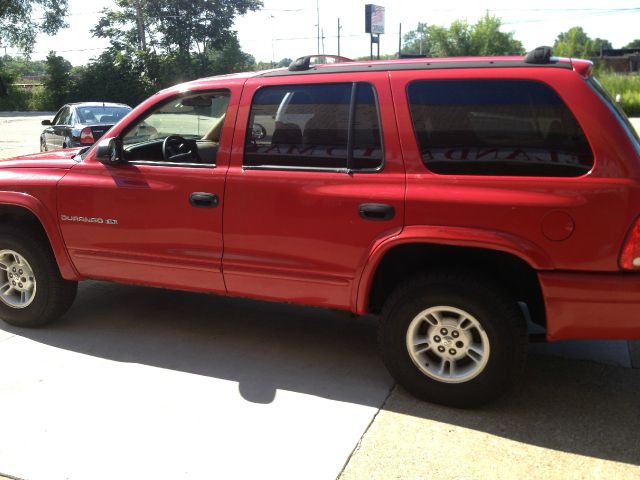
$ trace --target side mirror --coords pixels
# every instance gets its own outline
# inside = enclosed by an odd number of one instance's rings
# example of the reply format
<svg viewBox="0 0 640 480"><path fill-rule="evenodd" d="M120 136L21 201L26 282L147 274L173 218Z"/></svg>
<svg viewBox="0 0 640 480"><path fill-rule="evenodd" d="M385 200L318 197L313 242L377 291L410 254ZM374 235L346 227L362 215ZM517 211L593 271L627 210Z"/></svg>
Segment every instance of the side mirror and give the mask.
<svg viewBox="0 0 640 480"><path fill-rule="evenodd" d="M41 125L45 126L49 126L52 125L52 124L51 120L46 119L41 121Z"/></svg>
<svg viewBox="0 0 640 480"><path fill-rule="evenodd" d="M95 158L102 163L112 165L124 163L122 143L118 137L112 137L100 140L96 148Z"/></svg>

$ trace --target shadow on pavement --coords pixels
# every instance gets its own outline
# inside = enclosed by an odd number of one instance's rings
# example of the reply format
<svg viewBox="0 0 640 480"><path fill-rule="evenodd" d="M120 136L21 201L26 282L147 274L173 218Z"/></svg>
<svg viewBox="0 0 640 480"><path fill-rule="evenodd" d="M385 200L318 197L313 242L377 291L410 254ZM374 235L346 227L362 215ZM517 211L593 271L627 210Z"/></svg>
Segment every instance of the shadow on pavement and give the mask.
<svg viewBox="0 0 640 480"><path fill-rule="evenodd" d="M271 403L278 389L380 408L380 400L393 384L376 350L374 317L350 319L326 310L139 287L131 287L95 282L82 284L76 303L61 322L46 328L33 330L19 329L1 324L4 330L47 345L120 362L130 362L237 382L241 396L250 402ZM399 413L453 424L545 448L633 464L640 465L640 371L579 361L531 355L523 385L497 402L476 411L453 410L405 398L399 402L394 395L384 407Z"/></svg>

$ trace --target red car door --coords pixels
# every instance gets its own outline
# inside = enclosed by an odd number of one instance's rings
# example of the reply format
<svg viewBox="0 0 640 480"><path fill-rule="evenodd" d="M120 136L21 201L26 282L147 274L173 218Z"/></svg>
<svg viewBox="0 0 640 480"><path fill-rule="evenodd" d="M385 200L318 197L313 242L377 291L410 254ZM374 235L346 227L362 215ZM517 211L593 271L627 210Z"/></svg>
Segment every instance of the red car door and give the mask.
<svg viewBox="0 0 640 480"><path fill-rule="evenodd" d="M370 73L355 79L353 74L329 74L290 78L284 77L250 79L245 85L239 111L231 163L227 178L224 220L225 244L223 263L226 286L230 294L348 309L355 305L358 279L372 246L382 239L399 232L403 227L405 179L388 76L386 72Z"/></svg>
<svg viewBox="0 0 640 480"><path fill-rule="evenodd" d="M71 257L79 273L85 277L200 291L225 292L221 273L222 241L222 205L236 110L241 86L219 91L227 95L226 120L223 111L211 116L198 114L185 123L178 115L208 108L203 102L185 100L193 97L183 93L168 101L164 99L150 109L161 109L145 118L133 128L122 127L120 135L125 137L125 149L131 160L117 165L104 165L90 156L71 170L59 183L58 208L62 232ZM195 129L193 137L206 136L217 119L225 122L218 142L197 139L199 159L177 156L181 161L167 161L160 156L163 140L170 134L186 135L192 125Z"/></svg>

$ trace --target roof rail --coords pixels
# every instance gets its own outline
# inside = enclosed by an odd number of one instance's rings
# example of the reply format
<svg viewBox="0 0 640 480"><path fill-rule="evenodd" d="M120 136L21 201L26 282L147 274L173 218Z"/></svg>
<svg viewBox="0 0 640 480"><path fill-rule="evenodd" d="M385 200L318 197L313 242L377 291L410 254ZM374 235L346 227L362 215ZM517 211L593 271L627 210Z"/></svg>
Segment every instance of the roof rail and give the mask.
<svg viewBox="0 0 640 480"><path fill-rule="evenodd" d="M552 49L548 46L541 46L527 53L524 58L524 62L528 64L548 64L553 63L552 55Z"/></svg>
<svg viewBox="0 0 640 480"><path fill-rule="evenodd" d="M328 55L322 54L320 55L311 55L300 57L291 63L288 68L289 71L300 71L309 70L311 67L311 58L328 58L332 59L336 62L352 62L353 60L345 57L334 55Z"/></svg>

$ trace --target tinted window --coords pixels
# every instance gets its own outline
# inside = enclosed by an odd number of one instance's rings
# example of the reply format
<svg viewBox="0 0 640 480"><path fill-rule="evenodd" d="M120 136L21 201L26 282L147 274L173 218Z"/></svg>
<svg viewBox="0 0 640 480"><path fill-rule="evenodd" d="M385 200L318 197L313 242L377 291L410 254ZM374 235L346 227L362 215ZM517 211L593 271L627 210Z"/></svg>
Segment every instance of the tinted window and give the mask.
<svg viewBox="0 0 640 480"><path fill-rule="evenodd" d="M379 167L383 161L377 107L373 88L367 84L358 84L355 89L355 106L353 116L350 115L351 96L354 91L353 83L313 85L266 87L257 91L253 99L246 142L244 162L245 166L261 166L293 168L344 169L348 168L367 169ZM352 138L350 149L349 144L350 127Z"/></svg>
<svg viewBox="0 0 640 480"><path fill-rule="evenodd" d="M539 82L519 80L439 80L414 82L407 89L415 132L425 166L434 172L442 174L539 176L578 176L587 173L593 167L593 155L583 132L566 105L551 88Z"/></svg>
<svg viewBox="0 0 640 480"><path fill-rule="evenodd" d="M64 107L58 114L56 118L55 120L54 118L54 125L68 125L70 124L71 116L71 112L69 107Z"/></svg>
<svg viewBox="0 0 640 480"><path fill-rule="evenodd" d="M382 165L383 158L382 151L381 134L376 100L373 89L370 85L363 84L359 84L357 90L355 111L354 116L353 149L352 165L354 169L375 169Z"/></svg>
<svg viewBox="0 0 640 480"><path fill-rule="evenodd" d="M590 77L587 81L595 90L608 107L617 118L619 122L632 142L639 155L640 153L640 136L629 120L627 116L621 108L611 97L601 84L594 77Z"/></svg>
<svg viewBox="0 0 640 480"><path fill-rule="evenodd" d="M96 124L115 124L127 114L131 109L130 107L118 106L107 106L98 105L94 106L76 106L76 113L79 123L91 125Z"/></svg>

